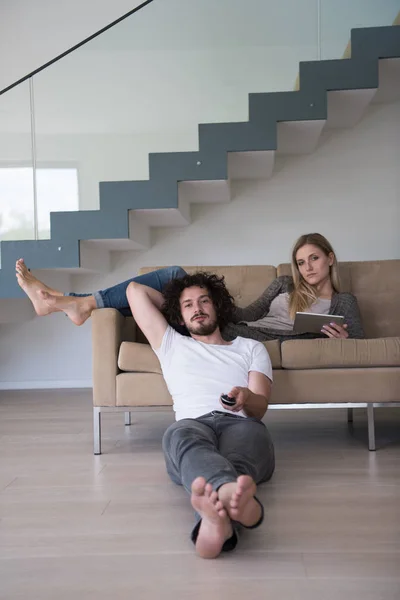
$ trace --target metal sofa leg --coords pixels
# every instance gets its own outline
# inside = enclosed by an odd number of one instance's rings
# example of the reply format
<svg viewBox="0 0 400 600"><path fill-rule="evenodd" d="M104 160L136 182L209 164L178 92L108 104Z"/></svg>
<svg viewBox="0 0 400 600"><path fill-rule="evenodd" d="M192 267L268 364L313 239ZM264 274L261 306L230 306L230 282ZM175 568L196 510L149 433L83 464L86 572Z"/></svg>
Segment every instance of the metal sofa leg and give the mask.
<svg viewBox="0 0 400 600"><path fill-rule="evenodd" d="M124 413L125 417L125 426L130 426L131 424L131 411L130 413L129 411Z"/></svg>
<svg viewBox="0 0 400 600"><path fill-rule="evenodd" d="M368 446L370 451L374 451L376 450L375 441L375 433L374 410L374 406L372 403L367 405L367 409L368 431Z"/></svg>
<svg viewBox="0 0 400 600"><path fill-rule="evenodd" d="M348 423L353 423L353 408L348 408L347 411L347 419Z"/></svg>
<svg viewBox="0 0 400 600"><path fill-rule="evenodd" d="M101 411L100 407L93 407L93 424L94 446L94 455L101 455Z"/></svg>

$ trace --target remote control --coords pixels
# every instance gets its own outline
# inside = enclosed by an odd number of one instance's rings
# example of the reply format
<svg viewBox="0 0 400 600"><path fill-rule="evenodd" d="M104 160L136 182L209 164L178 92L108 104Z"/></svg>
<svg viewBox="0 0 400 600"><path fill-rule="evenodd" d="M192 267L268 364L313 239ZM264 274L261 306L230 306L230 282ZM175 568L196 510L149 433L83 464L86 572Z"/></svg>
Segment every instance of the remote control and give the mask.
<svg viewBox="0 0 400 600"><path fill-rule="evenodd" d="M236 402L236 399L228 396L229 395L224 394L222 396L221 394L221 399L222 403L228 406L234 406Z"/></svg>

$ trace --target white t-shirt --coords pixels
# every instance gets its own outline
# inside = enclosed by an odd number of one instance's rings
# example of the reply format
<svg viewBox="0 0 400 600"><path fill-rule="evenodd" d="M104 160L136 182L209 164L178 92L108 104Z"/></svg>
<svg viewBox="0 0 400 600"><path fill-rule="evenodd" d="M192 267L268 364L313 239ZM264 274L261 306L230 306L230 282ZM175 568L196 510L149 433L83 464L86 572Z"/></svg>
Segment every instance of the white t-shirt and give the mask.
<svg viewBox="0 0 400 600"><path fill-rule="evenodd" d="M228 345L217 345L204 343L187 336L183 336L168 326L159 349L154 351L160 360L163 375L172 398L177 420L188 418L196 418L215 410L230 412L224 409L219 400L221 394L227 394L235 386L248 387L249 371L256 371L266 375L272 382L272 367L269 355L263 344L255 340L238 337ZM246 417L245 412L241 411L235 414Z"/></svg>

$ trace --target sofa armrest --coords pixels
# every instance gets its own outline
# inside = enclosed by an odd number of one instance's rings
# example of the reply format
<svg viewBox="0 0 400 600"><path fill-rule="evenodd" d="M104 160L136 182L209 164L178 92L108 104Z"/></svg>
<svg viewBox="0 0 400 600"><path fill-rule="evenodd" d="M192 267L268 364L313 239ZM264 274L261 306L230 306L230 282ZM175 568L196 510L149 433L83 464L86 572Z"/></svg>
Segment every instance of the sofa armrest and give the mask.
<svg viewBox="0 0 400 600"><path fill-rule="evenodd" d="M136 325L133 319L122 316L120 312L115 309L109 308L103 308L92 311L92 356L93 378L93 406L116 406L116 377L119 372L118 365L118 357L120 346L123 341L135 341L136 335Z"/></svg>

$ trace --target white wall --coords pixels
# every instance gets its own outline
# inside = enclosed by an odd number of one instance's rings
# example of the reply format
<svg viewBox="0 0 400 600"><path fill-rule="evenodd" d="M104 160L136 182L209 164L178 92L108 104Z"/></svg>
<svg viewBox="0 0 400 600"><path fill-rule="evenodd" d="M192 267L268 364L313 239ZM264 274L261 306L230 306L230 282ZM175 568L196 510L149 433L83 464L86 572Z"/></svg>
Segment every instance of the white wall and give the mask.
<svg viewBox="0 0 400 600"><path fill-rule="evenodd" d="M218 264L276 264L289 258L289 250L295 238L304 231L317 230L328 236L337 249L340 260L400 258L399 237L400 172L399 165L400 115L398 105L375 108L358 128L337 134L311 156L288 160L282 169L270 181L250 184L238 183L235 187L235 197L230 205L193 207L193 225L183 229L159 229L153 231L153 247L145 253L116 253L113 257L113 270L106 276L91 278L81 276L72 278L75 291L96 289L122 280L135 274L141 265L183 263ZM46 0L1 0L0 5L0 90L17 80L139 4L136 0L73 0L63 3ZM82 386L90 384L91 373L90 323L77 329L61 314L42 319L38 318L18 325L0 325L0 387ZM323 0L321 57L332 58L341 54L348 40L350 27L390 23L398 9L396 0L385 0L379 3L369 0ZM307 53L298 55L303 59L316 57L316 1L309 0L299 3L294 0L274 1L274 18L278 12L279 27L268 18L268 35L263 23L257 30L263 42L278 38L285 46L304 47ZM29 130L29 113L26 109L27 87L13 95L23 112L23 123L18 120L22 133ZM191 35L178 19L177 25L185 35L169 38L186 44L193 41ZM83 206L92 205L95 193L92 179L83 198ZM29 144L23 141L13 157L17 161L23 153L29 152ZM0 108L7 124L10 119L3 109L9 109L4 95ZM282 88L282 82L274 80L261 90ZM178 4L176 0L157 0L166 9ZM212 6L226 14L222 4L208 0L207 11ZM143 37L151 49L158 36ZM251 23L244 23L249 39L253 40ZM225 0L229 7L237 7L243 3ZM122 166L111 167L112 177ZM265 7L267 0L259 0L259 7ZM275 52L278 59L282 50L278 47ZM276 64L277 77L282 75ZM123 42L116 35L114 42ZM140 168L145 170L144 158ZM299 21L306 14L308 19Z"/></svg>
<svg viewBox="0 0 400 600"><path fill-rule="evenodd" d="M142 3L142 0L70 0L66 2L54 2L54 0L2 0L0 4L0 56L2 60L0 74L0 90L13 83L62 53Z"/></svg>
<svg viewBox="0 0 400 600"><path fill-rule="evenodd" d="M140 266L167 264L277 264L288 260L292 243L301 234L308 231L319 231L328 237L336 249L340 260L366 260L400 258L400 102L391 105L373 106L360 124L352 130L335 131L313 155L285 159L283 166L270 180L251 183L239 182L234 186L234 198L230 205L196 206L192 209L193 223L185 228L161 228L153 231L153 246L148 252L114 253L113 270L106 276L90 277L78 276L72 278L75 291L91 290L107 286L135 275ZM58 314L17 325L0 326L0 387L82 386L90 385L91 365L90 323L79 329L68 322L67 318Z"/></svg>
<svg viewBox="0 0 400 600"><path fill-rule="evenodd" d="M95 209L99 207L98 181L140 179L148 178L148 152L194 150L198 148L197 123L243 121L248 118L248 92L281 91L292 88L298 72L298 61L317 58L317 1L303 0L301 6L294 0L248 0L245 4L239 0L202 0L155 0L152 4L90 43L39 74L34 79L37 166L75 166L79 169L80 209ZM68 2L68 8L47 0L4 0L0 7L0 57L5 57L0 78L17 71L21 62L28 71L64 50L138 3L114 2L112 11L108 2ZM321 12L322 49L329 43L329 56L340 57L346 45L351 26L390 23L395 13L396 0L384 0L378 8L372 1L353 0L350 8L345 0L323 0ZM0 97L0 167L31 163L29 87L26 82ZM3 191L0 208L10 202ZM51 210L61 210L55 195ZM33 190L30 211L33 220ZM43 205L39 193L38 204Z"/></svg>
<svg viewBox="0 0 400 600"><path fill-rule="evenodd" d="M149 15L151 31L146 26L135 36L141 45L144 39L147 48L154 48L159 41L165 48L166 37L170 39L170 23L175 24L176 34L172 39L175 45L192 45L197 37L209 34L214 39L217 32L219 41L227 35L235 39L235 45L241 44L241 37L252 37L256 45L264 45L270 38L281 39L280 45L286 46L289 38L293 46L299 46L299 40L305 38L315 46L317 36L317 0L249 0L245 3L241 0L201 0L153 0L153 5L145 8L140 17L141 21L147 25L145 11ZM64 3L51 0L0 0L0 90L13 83L142 3L142 0L70 0ZM398 0L321 0L321 57L333 58L343 51L348 41L350 28L357 27L391 24L399 9ZM117 42L121 44L121 37L116 33ZM157 19L157 30L151 24Z"/></svg>

